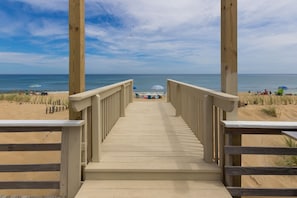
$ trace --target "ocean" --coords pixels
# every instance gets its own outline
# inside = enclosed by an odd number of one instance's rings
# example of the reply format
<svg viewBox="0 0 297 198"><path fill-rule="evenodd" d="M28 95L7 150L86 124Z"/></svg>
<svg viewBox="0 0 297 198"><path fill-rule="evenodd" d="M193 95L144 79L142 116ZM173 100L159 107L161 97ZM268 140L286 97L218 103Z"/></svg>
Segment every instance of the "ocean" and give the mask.
<svg viewBox="0 0 297 198"><path fill-rule="evenodd" d="M86 90L88 90L100 87L118 82L129 79L133 79L137 92L147 92L152 91L151 88L154 85L161 85L166 87L166 79L172 79L207 88L220 91L220 74L103 74L86 74ZM31 90L32 91L68 91L68 75L0 75L0 92L14 92ZM289 89L286 90L287 93L297 93L297 74L238 74L238 92L245 92L249 91L253 92L262 91L266 89L273 92L276 91L279 86L285 86Z"/></svg>

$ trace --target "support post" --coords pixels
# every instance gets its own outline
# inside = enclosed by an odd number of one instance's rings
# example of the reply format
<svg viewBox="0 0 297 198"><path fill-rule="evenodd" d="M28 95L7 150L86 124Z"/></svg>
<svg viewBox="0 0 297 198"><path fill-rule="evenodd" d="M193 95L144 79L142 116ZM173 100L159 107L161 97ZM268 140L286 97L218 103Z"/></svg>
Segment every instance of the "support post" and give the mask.
<svg viewBox="0 0 297 198"><path fill-rule="evenodd" d="M170 81L168 79L167 81L167 94L166 92L167 96L167 102L171 102L170 93L170 89L171 89L170 85Z"/></svg>
<svg viewBox="0 0 297 198"><path fill-rule="evenodd" d="M84 19L85 21L84 6L84 0L69 0L69 95L76 94L85 91L85 24ZM70 107L69 112L69 120L78 120L82 119L81 113L76 113Z"/></svg>
<svg viewBox="0 0 297 198"><path fill-rule="evenodd" d="M181 116L182 100L181 92L181 88L179 84L177 84L176 89L176 98L177 102L176 107L176 116Z"/></svg>
<svg viewBox="0 0 297 198"><path fill-rule="evenodd" d="M100 160L101 145L102 139L102 134L101 127L102 129L101 114L101 103L100 96L98 95L96 95L92 97L92 162L99 162Z"/></svg>
<svg viewBox="0 0 297 198"><path fill-rule="evenodd" d="M238 84L237 79L237 0L221 0L221 58L221 86L222 92L228 93L230 94L237 95Z"/></svg>
<svg viewBox="0 0 297 198"><path fill-rule="evenodd" d="M120 98L120 115L121 117L125 117L125 112L126 96L125 89L125 85L121 85Z"/></svg>
<svg viewBox="0 0 297 198"><path fill-rule="evenodd" d="M212 124L213 116L213 98L210 96L206 95L204 96L203 109L203 129L204 133L203 135L204 141L203 139L204 155L204 160L209 163L213 162L213 122Z"/></svg>
<svg viewBox="0 0 297 198"><path fill-rule="evenodd" d="M221 0L221 86L222 92L228 93L230 94L237 95L238 91L237 58L237 0ZM234 111L230 113L225 113L223 116L225 120L237 120L237 106ZM232 145L236 146L241 145L241 135L235 135L231 137ZM233 176L232 186L241 186L241 176ZM232 160L234 166L241 166L241 156L234 156Z"/></svg>
<svg viewBox="0 0 297 198"><path fill-rule="evenodd" d="M134 81L131 82L131 86L130 93L131 91L130 96L130 98L129 103L133 103L135 93L134 95Z"/></svg>
<svg viewBox="0 0 297 198"><path fill-rule="evenodd" d="M61 157L61 162L60 185L60 197L74 197L78 191L81 185L81 157L80 153L81 145L81 133L82 127L64 127L62 133Z"/></svg>

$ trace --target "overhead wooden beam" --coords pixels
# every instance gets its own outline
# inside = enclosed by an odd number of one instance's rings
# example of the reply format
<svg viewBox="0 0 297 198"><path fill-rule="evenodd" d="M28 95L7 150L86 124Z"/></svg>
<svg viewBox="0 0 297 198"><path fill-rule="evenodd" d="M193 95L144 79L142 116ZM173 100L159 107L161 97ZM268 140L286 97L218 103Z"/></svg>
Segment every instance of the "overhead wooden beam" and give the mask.
<svg viewBox="0 0 297 198"><path fill-rule="evenodd" d="M85 91L85 12L85 4L84 0L69 0L69 95L71 95ZM69 107L69 120L77 120L82 119L81 113L76 113ZM70 106L71 108L71 103Z"/></svg>

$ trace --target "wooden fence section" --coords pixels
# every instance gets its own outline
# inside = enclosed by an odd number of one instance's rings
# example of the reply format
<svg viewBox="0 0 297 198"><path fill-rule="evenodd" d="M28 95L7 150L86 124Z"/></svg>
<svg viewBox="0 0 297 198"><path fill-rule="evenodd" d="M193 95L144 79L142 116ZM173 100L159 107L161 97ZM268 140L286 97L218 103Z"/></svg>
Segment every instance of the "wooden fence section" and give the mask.
<svg viewBox="0 0 297 198"><path fill-rule="evenodd" d="M170 101L175 108L177 116L181 116L192 130L196 136L204 146L204 158L206 162L213 162L214 160L218 163L220 150L219 123L222 118L222 111L231 112L236 109L237 103L239 99L235 96L229 94L218 92L208 89L172 80L167 80L167 98L169 103Z"/></svg>
<svg viewBox="0 0 297 198"><path fill-rule="evenodd" d="M131 103L133 99L133 80L129 80L96 89L73 95L69 97L71 108L78 112L82 111L83 118L86 122L86 126L84 128L82 138L82 161L85 166L89 161L95 162L99 162L100 160L101 143L105 140L110 131L119 118L125 116L125 109L129 103Z"/></svg>
<svg viewBox="0 0 297 198"><path fill-rule="evenodd" d="M297 131L297 122L271 122L243 121L223 121L222 123L223 131L225 138L224 155L222 155L222 162L225 167L223 171L225 176L225 184L230 193L234 196L274 196L278 197L283 196L297 196L297 188L245 188L237 186L233 186L232 181L232 177L241 177L241 175L297 175L297 167L251 167L233 166L233 162L232 157L245 154L260 155L297 155L297 148L283 147L271 147L267 146L259 147L234 146L231 144L232 136L237 135L261 134L268 135L282 135L282 131Z"/></svg>
<svg viewBox="0 0 297 198"><path fill-rule="evenodd" d="M76 154L80 152L81 132L84 121L54 120L0 120L0 133L9 133L20 132L24 133L29 132L39 132L58 131L62 131L62 139L61 144L15 144L13 143L0 145L0 151L7 151L11 152L18 151L36 151L40 152L45 151L61 151L61 164L4 164L0 165L0 172L32 172L55 171L60 171L60 181L0 181L0 189L60 189L60 196L65 197L74 197L80 187L81 183L80 156Z"/></svg>

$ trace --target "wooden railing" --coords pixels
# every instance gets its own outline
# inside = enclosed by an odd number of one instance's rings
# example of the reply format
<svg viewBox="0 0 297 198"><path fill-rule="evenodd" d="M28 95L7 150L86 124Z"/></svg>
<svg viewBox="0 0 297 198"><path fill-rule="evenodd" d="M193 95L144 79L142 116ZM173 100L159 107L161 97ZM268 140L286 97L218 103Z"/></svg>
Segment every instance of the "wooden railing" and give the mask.
<svg viewBox="0 0 297 198"><path fill-rule="evenodd" d="M37 172L60 171L60 181L45 181L41 178L43 181L2 181L0 183L0 189L60 189L60 197L74 197L81 185L81 171L80 156L76 154L80 152L81 133L84 121L55 120L0 120L0 133L10 133L19 132L17 133L35 132L62 131L62 137L61 144L20 144L12 143L0 145L0 151L9 152L14 152L18 151L27 152L33 151L37 152L54 151L61 151L61 162L53 164L52 163L44 164L4 164L5 159L2 159L2 162L0 166L0 172Z"/></svg>
<svg viewBox="0 0 297 198"><path fill-rule="evenodd" d="M231 112L237 109L237 104L239 97L228 94L214 91L209 89L203 88L180 82L172 80L167 80L167 100L172 103L176 110L176 115L182 117L194 133L199 140L204 146L204 158L206 162L211 162L216 161L218 164L220 149L220 136L219 129L220 131L219 123L222 118L223 111L227 112Z"/></svg>
<svg viewBox="0 0 297 198"><path fill-rule="evenodd" d="M273 147L264 145L261 147L252 146L232 145L232 136L257 134L268 135L281 135L283 131L297 131L297 122L279 122L235 121L223 121L222 123L223 133L225 137L225 141L224 152L221 157L222 161L224 176L224 182L232 196L238 197L243 196L274 196L278 197L283 196L297 196L297 187L293 188L259 188L245 188L240 185L236 186L233 183L234 177L240 177L243 175L297 175L297 167L280 166L260 167L251 167L235 166L232 157L235 156L241 156L245 154L254 155L297 155L297 148L283 147Z"/></svg>
<svg viewBox="0 0 297 198"><path fill-rule="evenodd" d="M78 112L82 112L82 117L86 122L86 126L82 136L82 144L83 146L82 161L85 166L89 161L96 162L100 161L101 144L105 139L109 133L112 128L119 118L125 116L125 109L129 103L131 103L133 99L133 80L128 80L122 82L100 88L96 89L73 95L69 97L70 103L70 108L72 108Z"/></svg>

